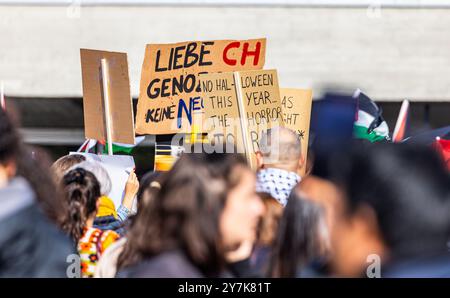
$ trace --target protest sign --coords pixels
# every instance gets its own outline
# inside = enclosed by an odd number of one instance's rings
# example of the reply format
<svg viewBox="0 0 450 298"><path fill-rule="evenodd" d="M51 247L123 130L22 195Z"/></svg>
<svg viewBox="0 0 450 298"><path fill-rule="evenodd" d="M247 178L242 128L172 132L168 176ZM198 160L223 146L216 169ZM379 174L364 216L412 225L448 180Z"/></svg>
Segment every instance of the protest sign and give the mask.
<svg viewBox="0 0 450 298"><path fill-rule="evenodd" d="M238 100L234 80L234 75L231 71L226 73L217 73L201 75L199 77L201 86L202 96L204 103L204 120L203 129L207 134L208 140L210 144L220 144L227 143L236 145L238 152L245 153L243 141L243 134Z"/></svg>
<svg viewBox="0 0 450 298"><path fill-rule="evenodd" d="M277 70L262 70L260 71L253 71L235 72L235 82L237 89L238 100L240 104L240 111L245 138L245 145L247 153L247 158L252 168L256 168L255 152L259 151L259 142L263 133L270 128L283 125L280 95L278 81Z"/></svg>
<svg viewBox="0 0 450 298"><path fill-rule="evenodd" d="M116 210L118 209L122 202L123 195L126 183L131 171L135 168L135 164L133 156L125 155L98 155L90 153L70 152L70 154L79 154L85 156L88 161L95 161L101 163L101 164L107 172L111 180L111 190L109 194L107 194L110 199L114 202Z"/></svg>
<svg viewBox="0 0 450 298"><path fill-rule="evenodd" d="M82 73L84 115L85 134L86 138L98 140L102 142L107 142L107 127L110 127L111 138L111 142L115 142L129 144L135 144L135 139L134 120L128 70L127 53L110 52L84 49L80 49ZM102 66L102 59L105 60ZM107 78L105 86L105 78ZM110 125L107 125L108 120Z"/></svg>
<svg viewBox="0 0 450 298"><path fill-rule="evenodd" d="M277 73L276 70L258 70L229 73L209 74L200 76L201 85L205 108L204 127L207 131L209 139L221 143L226 142L235 144L239 152L244 152L252 168L256 168L256 163L254 153L259 150L259 141L263 132L272 127L282 125L282 115Z"/></svg>
<svg viewBox="0 0 450 298"><path fill-rule="evenodd" d="M189 133L194 125L201 126L203 118L203 110L204 104L202 99L198 75L202 73L223 72L262 69L265 61L265 39L255 39L251 40L240 40L196 41L171 44L147 44L141 73L140 92L137 108L136 127L136 132L140 134L156 134Z"/></svg>
<svg viewBox="0 0 450 298"><path fill-rule="evenodd" d="M280 88L281 102L282 114L284 126L291 129L297 133L301 142L301 147L304 163L299 173L304 176L307 157L311 113L312 103L312 89L294 89Z"/></svg>

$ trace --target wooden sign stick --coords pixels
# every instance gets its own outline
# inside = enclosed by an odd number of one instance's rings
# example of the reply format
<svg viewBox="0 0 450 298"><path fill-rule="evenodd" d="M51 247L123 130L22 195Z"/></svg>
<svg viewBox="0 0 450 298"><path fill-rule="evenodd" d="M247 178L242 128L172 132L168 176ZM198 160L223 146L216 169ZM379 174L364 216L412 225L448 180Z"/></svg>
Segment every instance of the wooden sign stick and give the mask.
<svg viewBox="0 0 450 298"><path fill-rule="evenodd" d="M104 113L106 128L106 134L108 149L108 155L113 155L112 144L111 117L110 111L109 96L109 77L107 60L105 58L101 59L101 71L102 79L103 93L104 109Z"/></svg>
<svg viewBox="0 0 450 298"><path fill-rule="evenodd" d="M245 155L249 164L252 169L255 169L255 166L253 162L250 150L251 146L249 142L250 138L248 135L248 131L247 120L244 113L245 110L244 105L244 101L242 93L241 78L239 72L235 71L233 73L236 92L237 97L238 101L239 115L239 120L242 128L243 146L244 144Z"/></svg>

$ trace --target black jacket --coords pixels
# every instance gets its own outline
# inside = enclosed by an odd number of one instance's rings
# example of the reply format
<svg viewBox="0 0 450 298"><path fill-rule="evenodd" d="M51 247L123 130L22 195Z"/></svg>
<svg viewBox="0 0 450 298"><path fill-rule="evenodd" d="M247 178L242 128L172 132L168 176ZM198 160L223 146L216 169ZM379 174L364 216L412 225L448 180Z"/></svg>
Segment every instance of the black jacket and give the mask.
<svg viewBox="0 0 450 298"><path fill-rule="evenodd" d="M34 194L25 179L17 178L4 188L0 188L0 277L66 277L66 270L70 264L66 262L68 256L77 253L74 246L68 237L56 228L44 215L34 198Z"/></svg>

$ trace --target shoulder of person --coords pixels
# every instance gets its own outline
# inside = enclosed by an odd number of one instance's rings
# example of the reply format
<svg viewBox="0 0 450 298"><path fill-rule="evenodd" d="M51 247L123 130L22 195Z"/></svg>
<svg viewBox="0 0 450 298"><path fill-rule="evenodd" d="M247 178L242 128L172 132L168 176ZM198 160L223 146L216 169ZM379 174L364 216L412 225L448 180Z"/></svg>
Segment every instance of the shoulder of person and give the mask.
<svg viewBox="0 0 450 298"><path fill-rule="evenodd" d="M146 277L151 278L151 277L174 278L200 278L205 276L195 267L181 251L176 250L172 251L164 252L156 256L144 260L138 264L127 269L122 272L119 272L119 277L123 277L142 278Z"/></svg>

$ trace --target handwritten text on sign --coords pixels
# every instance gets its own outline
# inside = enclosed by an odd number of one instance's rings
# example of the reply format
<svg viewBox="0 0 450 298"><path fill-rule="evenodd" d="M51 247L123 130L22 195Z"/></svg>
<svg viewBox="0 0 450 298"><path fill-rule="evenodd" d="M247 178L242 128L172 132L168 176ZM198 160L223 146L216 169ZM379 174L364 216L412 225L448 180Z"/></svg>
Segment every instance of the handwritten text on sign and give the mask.
<svg viewBox="0 0 450 298"><path fill-rule="evenodd" d="M208 132L208 139L210 143L215 144L227 143L236 145L238 152L245 153L243 142L243 137L239 107L234 80L234 76L231 71L226 73L217 73L200 75L202 90L202 95L205 103L203 131Z"/></svg>
<svg viewBox="0 0 450 298"><path fill-rule="evenodd" d="M239 72L244 115L247 120L246 127L249 139L249 150L253 153L259 150L259 141L262 133L269 128L282 125L282 115L281 104L277 74L276 70L265 70L261 71L251 71Z"/></svg>
<svg viewBox="0 0 450 298"><path fill-rule="evenodd" d="M306 162L307 157L310 123L312 100L312 89L291 89L281 88L280 91L284 126L289 128L296 132L299 136L301 141L301 148L304 159ZM302 176L305 172L305 163L300 172Z"/></svg>
<svg viewBox="0 0 450 298"><path fill-rule="evenodd" d="M214 72L227 72L239 70L251 70L262 69L265 61L265 39L239 41L227 40L201 42L197 41L172 44L153 44L147 45L141 74L140 93L137 109L136 132L140 134L166 134L182 132L189 132L192 125L201 124L204 105L201 95L201 88L198 78L198 74Z"/></svg>

